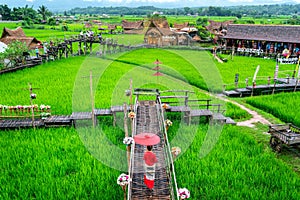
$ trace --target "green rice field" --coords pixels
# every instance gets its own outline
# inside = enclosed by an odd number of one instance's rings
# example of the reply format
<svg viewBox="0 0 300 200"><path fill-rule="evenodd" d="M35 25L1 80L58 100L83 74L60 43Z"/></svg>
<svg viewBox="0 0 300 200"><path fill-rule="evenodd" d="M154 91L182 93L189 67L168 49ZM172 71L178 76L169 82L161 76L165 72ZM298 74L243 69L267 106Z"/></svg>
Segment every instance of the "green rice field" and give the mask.
<svg viewBox="0 0 300 200"><path fill-rule="evenodd" d="M0 75L0 105L29 105L28 83L31 83L37 96L33 103L51 105L51 114L68 115L75 111L87 111L91 109L89 76L91 71L93 76L93 88L96 108L107 108L112 105L119 105L129 101L124 92L129 86L132 79L134 87L169 89L187 89L195 92L194 98L203 99L212 98L214 102L223 104L227 115L237 120L246 120L250 118L249 114L233 104L224 102L208 95L207 91L219 94L224 83L233 88L234 75L239 72L241 81L248 77L252 77L257 66L262 66L258 76L274 76L275 61L267 59L242 57L237 56L225 63L219 63L213 59L210 53L203 51L181 50L140 49L99 58L95 56L78 56L46 63L40 66ZM175 162L176 176L179 187L185 187L190 190L192 199L300 199L299 159L292 156L293 161L287 161L288 156L283 157L274 153L268 145L269 135L263 133L267 127L263 125L253 128L225 125L210 144L215 144L211 152L206 155L207 149L203 145L207 134L214 134L206 123L188 126L181 123L178 115L170 115L173 125L168 132L171 146L186 144L182 153ZM85 138L74 128L48 128L48 129L0 131L0 199L123 199L123 191L117 184L116 179L124 171L111 168L94 155L84 144ZM245 103L272 114L279 119L299 125L299 115L293 107L299 99L298 93L246 98ZM124 163L126 159L125 146L122 142L124 137L124 131L119 126L113 127L111 117L100 117L98 130L102 130L111 143L99 142L93 147L99 150L100 155ZM155 72L153 63L157 58L162 62L160 71L164 76L152 76ZM282 65L283 76L291 72L295 66ZM116 155L108 150L113 145L119 148L120 153ZM48 33L41 31L39 36L46 38ZM116 36L128 42L125 36ZM191 145L187 142L194 136ZM28 35L34 33L26 29Z"/></svg>

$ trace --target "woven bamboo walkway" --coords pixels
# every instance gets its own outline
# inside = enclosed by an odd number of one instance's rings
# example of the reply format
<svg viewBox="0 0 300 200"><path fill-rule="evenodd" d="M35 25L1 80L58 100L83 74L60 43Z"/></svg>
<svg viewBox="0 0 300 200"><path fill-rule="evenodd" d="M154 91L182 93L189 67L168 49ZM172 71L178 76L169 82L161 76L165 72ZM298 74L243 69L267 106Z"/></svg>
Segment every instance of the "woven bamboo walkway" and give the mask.
<svg viewBox="0 0 300 200"><path fill-rule="evenodd" d="M69 116L50 116L49 118L43 119L35 119L34 122L34 126L40 128L49 127L53 127L72 126L73 124L73 119ZM30 118L22 118L17 119L4 119L0 120L0 129L14 129L27 128L31 128L33 124L32 119Z"/></svg>
<svg viewBox="0 0 300 200"><path fill-rule="evenodd" d="M165 156L163 149L165 141L163 135L160 130L160 123L159 125L156 103L155 101L143 101L139 103L137 110L136 121L136 134L144 132L155 133L159 135L161 139L160 143L153 146L153 152L157 155L158 163L156 164L155 177L155 182L154 187L152 192L145 186L143 178L144 176L144 164L143 155L145 150L145 146L135 144L134 155L133 171L132 182L131 199L136 200L145 200L149 199L158 200L163 200L170 199L170 189L169 184L168 177L165 164ZM152 198L149 197L152 196Z"/></svg>
<svg viewBox="0 0 300 200"><path fill-rule="evenodd" d="M297 79L283 78L277 80L278 83L274 84L269 84L252 86L248 86L244 88L237 88L233 90L223 91L223 94L229 97L245 97L253 95L253 96L260 95L277 93L284 92L289 92L300 91L300 84L296 84Z"/></svg>

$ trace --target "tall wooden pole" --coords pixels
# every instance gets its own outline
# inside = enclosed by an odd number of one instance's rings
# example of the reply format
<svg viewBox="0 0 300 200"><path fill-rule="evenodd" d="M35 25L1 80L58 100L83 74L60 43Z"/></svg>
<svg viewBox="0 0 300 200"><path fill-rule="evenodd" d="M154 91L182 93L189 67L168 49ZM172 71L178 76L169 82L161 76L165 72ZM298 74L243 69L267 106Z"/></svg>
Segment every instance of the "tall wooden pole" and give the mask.
<svg viewBox="0 0 300 200"><path fill-rule="evenodd" d="M133 99L132 94L133 96L132 87L132 78L130 81L130 111L133 111L133 101L132 103Z"/></svg>
<svg viewBox="0 0 300 200"><path fill-rule="evenodd" d="M35 127L34 120L35 122L34 117L34 110L32 100L32 93L33 95L32 91L32 87L31 83L29 83L29 87L30 99L31 110L32 116L32 126L35 131Z"/></svg>
<svg viewBox="0 0 300 200"><path fill-rule="evenodd" d="M94 128L95 126L95 120L94 105L94 104L93 88L92 87L93 83L92 74L92 69L90 72L90 88L91 102L92 110L92 114L91 118L92 116L92 122Z"/></svg>

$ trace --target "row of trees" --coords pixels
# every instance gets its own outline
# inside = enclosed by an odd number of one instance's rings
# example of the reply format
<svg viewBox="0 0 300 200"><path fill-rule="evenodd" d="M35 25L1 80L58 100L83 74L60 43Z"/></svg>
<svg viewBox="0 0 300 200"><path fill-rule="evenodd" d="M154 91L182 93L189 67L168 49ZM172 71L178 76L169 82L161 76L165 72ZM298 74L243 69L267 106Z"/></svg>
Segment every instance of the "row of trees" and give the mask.
<svg viewBox="0 0 300 200"><path fill-rule="evenodd" d="M147 15L151 14L156 11L162 12L166 15L186 15L211 16L235 16L239 18L245 15L250 16L262 17L263 16L286 15L298 15L300 11L300 4L288 5L290 4L277 4L273 5L269 5L247 6L242 6L220 7L216 7L212 6L208 7L198 7L170 8L158 8L151 6L143 6L134 8L130 7L98 7L74 8L66 12L72 15L79 14L88 14L95 15L100 14L123 15Z"/></svg>
<svg viewBox="0 0 300 200"><path fill-rule="evenodd" d="M6 5L0 5L0 13L2 16L2 20L11 20L15 21L20 20L34 20L38 21L43 20L48 20L46 19L52 15L52 14L44 5L40 6L37 10L35 10L27 5L24 7L13 7L12 9L10 8Z"/></svg>

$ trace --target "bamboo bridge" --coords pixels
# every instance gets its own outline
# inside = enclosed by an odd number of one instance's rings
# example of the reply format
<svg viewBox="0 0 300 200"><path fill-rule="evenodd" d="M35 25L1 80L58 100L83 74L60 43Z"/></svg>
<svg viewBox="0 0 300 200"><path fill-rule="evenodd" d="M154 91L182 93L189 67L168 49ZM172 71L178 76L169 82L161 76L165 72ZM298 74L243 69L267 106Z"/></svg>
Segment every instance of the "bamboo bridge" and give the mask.
<svg viewBox="0 0 300 200"><path fill-rule="evenodd" d="M56 127L65 126L76 126L76 122L82 120L92 120L94 125L98 124L97 123L97 117L106 116L113 116L113 124L115 127L117 119L116 114L124 111L124 106L112 106L109 108L95 108L90 112L74 112L70 115L52 115L46 118L41 118L37 115L32 116L31 112L27 113L23 110L21 111L15 108L12 110L5 110L0 108L0 129L13 129L37 127L38 128ZM194 117L206 117L209 122L223 123L228 124L237 124L232 119L223 115L224 110L221 104L212 104L210 99L205 99L195 100L191 99L188 95L188 91L162 91L147 89L142 89L143 91L147 91L152 95L154 90L156 95L156 100L159 99L162 105L168 105L168 107L164 108L164 112L183 113L185 122L189 125ZM184 95L163 96L160 94L165 92L184 92ZM136 89L135 93L137 97L142 94L146 92L138 93L140 89ZM183 100L180 106L179 104L179 100ZM126 111L129 111L129 108L126 108ZM204 101L206 103L199 104ZM196 104L196 109L194 108ZM158 105L158 102L155 103Z"/></svg>
<svg viewBox="0 0 300 200"><path fill-rule="evenodd" d="M149 190L144 183L144 174L145 174L143 157L146 146L135 144L132 145L131 154L129 174L132 179L128 186L128 200L137 200L150 199L157 200L178 199L175 171L172 164L173 160L164 123L164 109L162 108L160 99L157 92L155 90L151 91L154 95L158 97L156 100L140 100L137 98L145 92L149 95L149 90L143 91L139 90L136 100L134 111L137 115L133 120L133 125L132 136L145 132L157 134L160 138L160 143L153 146L153 152L156 154L158 162L156 163L155 174L155 181L153 191Z"/></svg>

